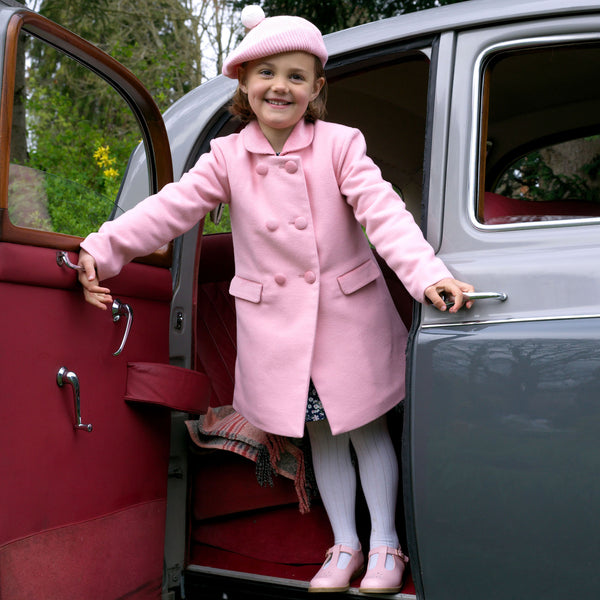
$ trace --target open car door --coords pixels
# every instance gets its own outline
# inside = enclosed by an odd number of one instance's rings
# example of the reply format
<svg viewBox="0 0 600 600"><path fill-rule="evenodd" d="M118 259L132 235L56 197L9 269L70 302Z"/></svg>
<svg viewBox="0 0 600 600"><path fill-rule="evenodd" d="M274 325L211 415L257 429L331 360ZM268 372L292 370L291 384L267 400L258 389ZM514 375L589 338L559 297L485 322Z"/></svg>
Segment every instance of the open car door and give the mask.
<svg viewBox="0 0 600 600"><path fill-rule="evenodd" d="M172 167L167 137L160 113L146 90L125 68L85 41L27 9L0 4L0 41L3 60L0 115L0 442L0 598L159 598L161 594L169 444L170 412L166 407L136 402L145 398L131 387L144 388L143 374L168 363L169 310L172 285L167 252L127 266L119 276L107 283L121 304L114 316L85 304L74 265L81 237L118 212L113 203L126 168L147 168L148 189L135 191L139 200L171 180ZM136 153L145 152L145 160L127 162L127 157L142 140ZM95 118L102 97L107 116ZM95 177L85 175L88 164L98 169Z"/></svg>

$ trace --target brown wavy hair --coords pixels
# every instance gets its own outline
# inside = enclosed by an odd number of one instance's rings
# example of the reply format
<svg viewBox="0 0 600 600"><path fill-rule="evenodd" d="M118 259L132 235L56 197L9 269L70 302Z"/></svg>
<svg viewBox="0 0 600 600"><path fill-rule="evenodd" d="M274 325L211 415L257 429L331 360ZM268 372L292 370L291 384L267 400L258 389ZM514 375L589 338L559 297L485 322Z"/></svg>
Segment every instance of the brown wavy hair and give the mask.
<svg viewBox="0 0 600 600"><path fill-rule="evenodd" d="M324 83L317 98L309 103L304 118L306 122L314 123L316 120L325 118L326 113L327 91L327 83L323 66L320 60L315 55L315 79L324 78ZM244 125L257 118L251 108L247 94L241 90L239 84L229 107L230 113L239 118L242 124ZM238 80L242 82L245 75L245 69L247 62L238 67Z"/></svg>

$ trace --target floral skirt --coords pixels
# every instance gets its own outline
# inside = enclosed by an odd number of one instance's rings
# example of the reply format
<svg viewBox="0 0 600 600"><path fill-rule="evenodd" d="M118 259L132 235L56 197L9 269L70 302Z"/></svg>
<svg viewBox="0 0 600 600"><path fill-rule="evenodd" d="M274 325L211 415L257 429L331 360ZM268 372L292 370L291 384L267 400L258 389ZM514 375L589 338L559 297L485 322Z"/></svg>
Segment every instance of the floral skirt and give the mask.
<svg viewBox="0 0 600 600"><path fill-rule="evenodd" d="M308 399L305 421L307 422L318 421L326 419L326 415L316 389L311 378L309 386Z"/></svg>

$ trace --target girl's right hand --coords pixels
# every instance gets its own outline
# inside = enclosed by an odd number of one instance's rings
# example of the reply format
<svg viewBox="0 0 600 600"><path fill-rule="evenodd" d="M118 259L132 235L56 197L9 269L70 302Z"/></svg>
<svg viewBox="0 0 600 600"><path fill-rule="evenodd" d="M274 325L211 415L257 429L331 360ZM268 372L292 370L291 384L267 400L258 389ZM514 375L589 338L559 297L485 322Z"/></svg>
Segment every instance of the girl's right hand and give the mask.
<svg viewBox="0 0 600 600"><path fill-rule="evenodd" d="M79 280L83 287L84 297L87 302L103 310L107 310L108 306L112 305L113 299L108 288L100 287L96 271L96 262L92 255L82 249L80 251L78 264L81 267L79 271Z"/></svg>

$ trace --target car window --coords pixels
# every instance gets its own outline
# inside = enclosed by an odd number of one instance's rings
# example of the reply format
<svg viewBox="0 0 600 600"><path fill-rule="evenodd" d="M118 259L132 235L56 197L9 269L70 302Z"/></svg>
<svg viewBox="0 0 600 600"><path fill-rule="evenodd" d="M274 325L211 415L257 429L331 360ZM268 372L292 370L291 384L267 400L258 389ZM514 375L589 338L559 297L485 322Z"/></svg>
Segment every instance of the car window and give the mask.
<svg viewBox="0 0 600 600"><path fill-rule="evenodd" d="M365 136L368 154L380 168L385 179L391 182L419 223L423 190L423 172L425 149L430 61L425 52L412 50L395 54L390 52L383 63L367 64L357 63L354 68L338 76L334 71L329 78L329 91L327 109L327 120L358 128Z"/></svg>
<svg viewBox="0 0 600 600"><path fill-rule="evenodd" d="M142 138L136 119L126 103L113 88L96 74L49 45L22 31L19 38L12 120L8 199L8 212L11 223L19 227L84 237L113 215L115 203L130 155Z"/></svg>
<svg viewBox="0 0 600 600"><path fill-rule="evenodd" d="M583 43L524 48L497 53L488 60L484 77L484 98L481 147L480 189L477 210L478 221L488 225L498 225L569 220L600 217L600 84L592 75L600 65L600 46L596 43Z"/></svg>

